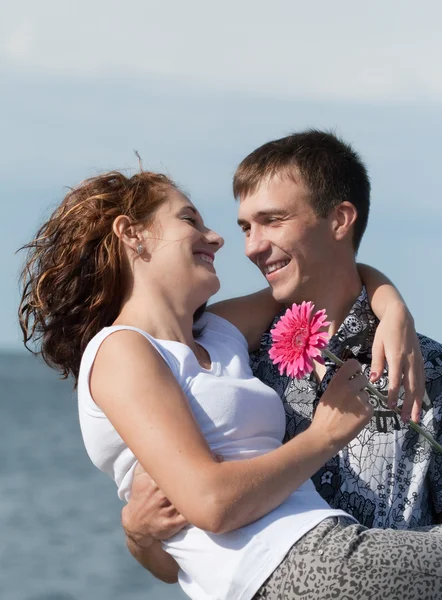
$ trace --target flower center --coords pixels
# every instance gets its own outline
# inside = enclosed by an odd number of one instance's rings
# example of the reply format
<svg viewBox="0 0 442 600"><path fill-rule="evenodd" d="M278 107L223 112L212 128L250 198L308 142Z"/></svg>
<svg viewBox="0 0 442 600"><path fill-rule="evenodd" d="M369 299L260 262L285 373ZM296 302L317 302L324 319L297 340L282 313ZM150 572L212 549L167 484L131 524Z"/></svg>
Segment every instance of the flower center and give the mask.
<svg viewBox="0 0 442 600"><path fill-rule="evenodd" d="M306 327L299 327L295 332L292 338L291 343L293 349L300 351L305 347L308 340L309 334L309 329Z"/></svg>

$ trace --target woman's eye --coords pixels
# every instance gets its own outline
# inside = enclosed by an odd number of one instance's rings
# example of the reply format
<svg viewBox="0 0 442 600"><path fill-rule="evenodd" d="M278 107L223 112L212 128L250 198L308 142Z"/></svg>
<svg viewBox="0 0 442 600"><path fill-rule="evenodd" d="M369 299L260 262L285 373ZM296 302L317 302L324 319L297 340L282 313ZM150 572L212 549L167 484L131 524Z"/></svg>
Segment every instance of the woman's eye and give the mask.
<svg viewBox="0 0 442 600"><path fill-rule="evenodd" d="M194 217L187 215L183 215L182 219L188 221L194 225L196 224L196 219Z"/></svg>

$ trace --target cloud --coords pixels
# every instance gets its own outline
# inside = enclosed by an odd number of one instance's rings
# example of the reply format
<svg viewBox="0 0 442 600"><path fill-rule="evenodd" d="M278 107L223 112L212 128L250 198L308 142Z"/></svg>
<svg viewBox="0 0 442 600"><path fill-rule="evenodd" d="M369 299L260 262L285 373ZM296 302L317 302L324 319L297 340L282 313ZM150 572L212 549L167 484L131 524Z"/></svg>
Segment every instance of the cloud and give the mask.
<svg viewBox="0 0 442 600"><path fill-rule="evenodd" d="M397 6L375 0L367 6L343 0L338 5L326 2L252 1L212 3L206 1L135 0L117 1L19 0L8 3L0 21L1 104L4 121L0 164L1 196L9 210L4 211L4 234L0 240L0 269L5 290L16 290L16 277L21 256L13 256L15 249L27 241L65 192L64 188L102 169L138 167L132 149L138 148L147 168L167 171L189 190L211 226L214 222L228 241L218 263L225 295L248 293L263 283L242 255L242 239L234 224L236 207L231 194L231 178L237 164L249 151L266 141L306 127L333 128L361 152L369 167L373 184L373 209L360 257L391 274L411 305L422 330L442 339L442 326L430 321L442 291L439 274L441 208L439 170L442 127L440 77L434 58L442 53L438 28L442 7L424 2L418 9L405 0L397 14ZM17 293L14 298L0 299L2 334L0 346L15 343L18 338L16 320Z"/></svg>
<svg viewBox="0 0 442 600"><path fill-rule="evenodd" d="M5 58L26 60L35 70L56 73L97 74L121 72L141 75L158 74L181 77L216 88L262 93L280 97L409 101L419 99L437 102L442 101L442 80L434 57L442 55L442 39L439 33L442 5L435 0L417 5L409 0L404 0L398 12L397 4L374 0L367 7L350 0L343 0L338 4L324 0L313 3L274 0L271 5L263 0L226 0L222 3L211 3L204 0L128 0L123 4L118 0L78 0L74 3L60 0L22 0L7 7L8 16L0 27L0 34L11 40L4 51ZM31 54L30 35L20 31L23 13L32 25L34 36Z"/></svg>
<svg viewBox="0 0 442 600"><path fill-rule="evenodd" d="M25 21L18 24L5 38L2 48L2 54L13 61L17 60L27 62L31 56L33 41L33 27L30 22Z"/></svg>

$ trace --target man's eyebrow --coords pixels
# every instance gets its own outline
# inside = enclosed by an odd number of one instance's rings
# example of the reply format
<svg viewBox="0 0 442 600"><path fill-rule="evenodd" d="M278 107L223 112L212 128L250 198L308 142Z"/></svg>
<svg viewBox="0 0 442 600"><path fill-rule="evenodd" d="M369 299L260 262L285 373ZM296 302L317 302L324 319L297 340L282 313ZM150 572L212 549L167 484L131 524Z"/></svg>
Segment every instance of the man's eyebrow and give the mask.
<svg viewBox="0 0 442 600"><path fill-rule="evenodd" d="M277 216L285 216L288 212L284 209L278 208L274 208L264 209L252 214L252 220L258 220L264 217L273 216L279 217ZM242 219L238 219L237 222L240 227L249 223L249 221Z"/></svg>

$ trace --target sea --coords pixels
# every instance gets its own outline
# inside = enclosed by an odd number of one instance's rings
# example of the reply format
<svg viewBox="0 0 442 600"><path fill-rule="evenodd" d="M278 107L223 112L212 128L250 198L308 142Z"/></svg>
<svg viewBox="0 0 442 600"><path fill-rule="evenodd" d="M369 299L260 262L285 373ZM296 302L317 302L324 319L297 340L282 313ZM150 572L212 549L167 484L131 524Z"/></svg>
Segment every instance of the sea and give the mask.
<svg viewBox="0 0 442 600"><path fill-rule="evenodd" d="M0 353L0 600L183 600L187 597L177 585L165 584L156 580L133 559L127 550L120 522L122 504L117 496L115 483L92 465L83 446L78 421L76 396L72 389L72 382L59 380L55 372L30 354Z"/></svg>

